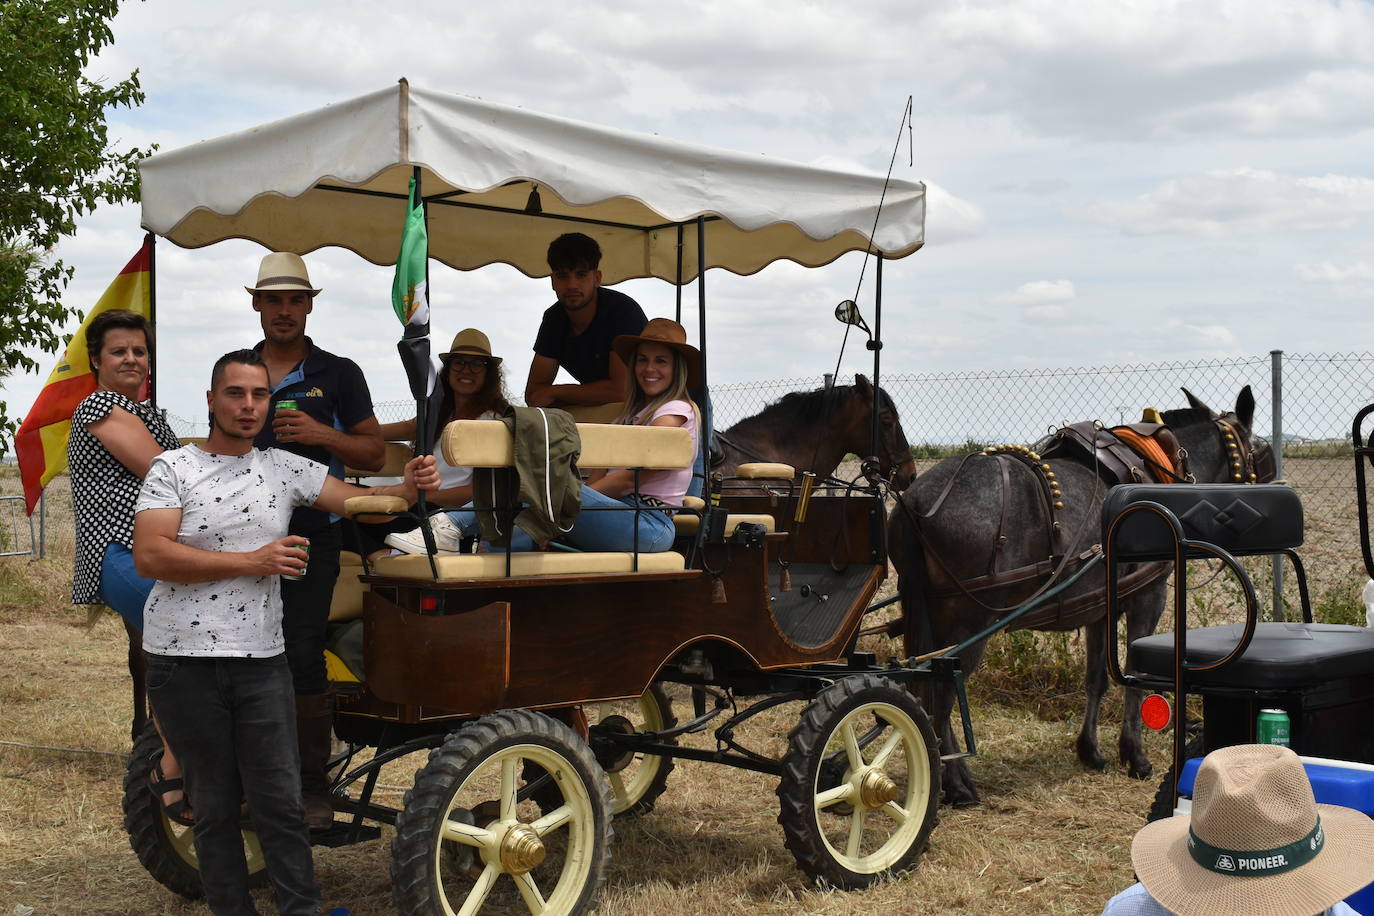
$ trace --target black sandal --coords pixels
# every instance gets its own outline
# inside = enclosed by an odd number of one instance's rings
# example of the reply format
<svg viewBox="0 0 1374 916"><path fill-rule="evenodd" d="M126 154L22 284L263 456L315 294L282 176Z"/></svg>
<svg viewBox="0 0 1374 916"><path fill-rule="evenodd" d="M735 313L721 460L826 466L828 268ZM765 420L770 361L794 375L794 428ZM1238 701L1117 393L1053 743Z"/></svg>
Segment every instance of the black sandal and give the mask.
<svg viewBox="0 0 1374 916"><path fill-rule="evenodd" d="M168 778L162 773L160 762L155 762L148 775L148 782L163 811L169 819L178 824L191 827L195 824L190 807L185 795L184 780L180 778ZM174 791L182 791L182 797L169 803L164 800L165 794Z"/></svg>

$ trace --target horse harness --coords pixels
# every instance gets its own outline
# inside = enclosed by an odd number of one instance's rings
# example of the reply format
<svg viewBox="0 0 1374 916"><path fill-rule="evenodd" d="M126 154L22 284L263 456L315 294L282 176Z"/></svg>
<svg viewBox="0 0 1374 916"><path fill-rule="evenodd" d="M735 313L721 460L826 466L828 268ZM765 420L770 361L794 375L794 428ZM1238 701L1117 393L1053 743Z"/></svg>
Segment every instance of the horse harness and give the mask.
<svg viewBox="0 0 1374 916"><path fill-rule="evenodd" d="M1045 591L1060 577L1101 551L1097 544L1075 557L1065 554L1072 541L1058 516L1064 508L1063 487L1048 460L1069 460L1094 470L1102 487L1141 482L1196 482L1188 466L1188 453L1156 412L1146 411L1147 421L1110 428L1095 422L1068 423L1054 431L1038 452L1023 445L998 445L964 457L929 510L917 516L901 501L925 550L953 584L929 589L930 598L937 599L962 595L990 611L1007 612L1015 608L995 608L978 599L977 593L1044 579L1029 601ZM954 486L965 463L982 455L998 460L1003 496L996 540L986 575L960 579L927 540L919 522L935 516ZM1050 553L1046 559L1014 569L1001 569L1002 549L1007 542L1012 467L1020 467L1035 478L1044 507ZM1073 629L1093 619L1105 596L1102 587L1089 593L1057 600L1018 620L1018 629L1056 628ZM1213 419L1227 453L1234 482L1255 482L1264 469L1257 460L1255 451L1240 433L1239 418L1232 412ZM1168 571L1168 563L1145 563L1120 578L1120 594L1124 597L1154 582Z"/></svg>

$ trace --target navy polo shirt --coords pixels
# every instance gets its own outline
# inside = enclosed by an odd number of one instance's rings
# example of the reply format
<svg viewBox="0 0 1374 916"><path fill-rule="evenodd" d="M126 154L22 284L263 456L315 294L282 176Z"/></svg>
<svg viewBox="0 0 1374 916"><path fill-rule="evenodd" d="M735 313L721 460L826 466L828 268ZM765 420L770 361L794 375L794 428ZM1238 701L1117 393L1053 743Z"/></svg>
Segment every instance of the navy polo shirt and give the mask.
<svg viewBox="0 0 1374 916"><path fill-rule="evenodd" d="M579 383L592 383L608 378L612 341L619 335L639 335L647 323L647 318L638 303L626 294L603 287L598 290L595 317L581 334L573 335L566 309L558 303L545 310L533 349L537 354L553 359Z"/></svg>
<svg viewBox="0 0 1374 916"><path fill-rule="evenodd" d="M297 408L319 422L339 430L347 430L374 415L370 392L360 368L351 360L319 349L307 335L306 342L311 347L306 357L281 379L272 391L272 410L275 415L276 404L282 400L296 400ZM293 442L279 442L272 428L273 415L269 417L253 442L257 448L280 448L327 466L331 476L343 479L344 463L324 447ZM317 530L330 522L333 517L325 511L301 506L293 513L290 529L292 533ZM259 342L253 349L261 353L265 342Z"/></svg>

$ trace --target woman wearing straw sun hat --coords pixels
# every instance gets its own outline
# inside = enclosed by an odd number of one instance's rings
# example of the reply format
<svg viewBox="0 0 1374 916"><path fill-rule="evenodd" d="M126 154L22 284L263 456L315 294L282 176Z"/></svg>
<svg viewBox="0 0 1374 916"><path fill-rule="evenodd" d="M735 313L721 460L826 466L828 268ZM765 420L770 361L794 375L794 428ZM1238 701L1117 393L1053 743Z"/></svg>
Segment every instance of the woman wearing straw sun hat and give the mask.
<svg viewBox="0 0 1374 916"><path fill-rule="evenodd" d="M1342 900L1374 880L1374 820L1351 808L1317 804L1300 759L1288 748L1275 745L1243 745L1219 749L1205 758L1197 774L1191 814L1154 821L1138 831L1132 845L1132 862L1140 882L1111 899L1102 916L1321 916L1360 916Z"/></svg>
<svg viewBox="0 0 1374 916"><path fill-rule="evenodd" d="M460 507L472 501L472 468L450 466L435 445L439 433L447 423L462 419L498 419L509 409L500 357L493 356L488 336L476 328L466 328L454 337L449 351L439 354L441 365L439 384L430 405L430 415L424 435L426 450L433 453L440 476L440 488L426 497L427 503L436 508ZM411 529L414 523L403 517L393 521L373 524L357 523L364 548L370 556L387 549L383 542L386 535ZM404 421L382 424L381 431L386 440L412 440L418 435L415 417Z"/></svg>

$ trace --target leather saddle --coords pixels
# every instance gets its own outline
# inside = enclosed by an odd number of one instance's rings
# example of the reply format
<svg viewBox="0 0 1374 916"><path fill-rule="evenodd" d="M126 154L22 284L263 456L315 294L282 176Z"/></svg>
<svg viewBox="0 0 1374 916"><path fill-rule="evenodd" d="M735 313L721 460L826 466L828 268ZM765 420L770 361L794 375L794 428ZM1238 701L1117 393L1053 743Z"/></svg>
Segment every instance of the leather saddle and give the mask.
<svg viewBox="0 0 1374 916"><path fill-rule="evenodd" d="M1060 427L1038 450L1043 459L1057 458L1071 460L1095 469L1107 486L1130 483L1169 482L1178 471L1179 444L1173 432L1164 424L1143 422L1105 429L1090 420ZM1152 442L1167 460L1161 469L1159 458L1146 453L1153 450L1145 443ZM1133 447L1129 440L1139 437L1143 448Z"/></svg>

